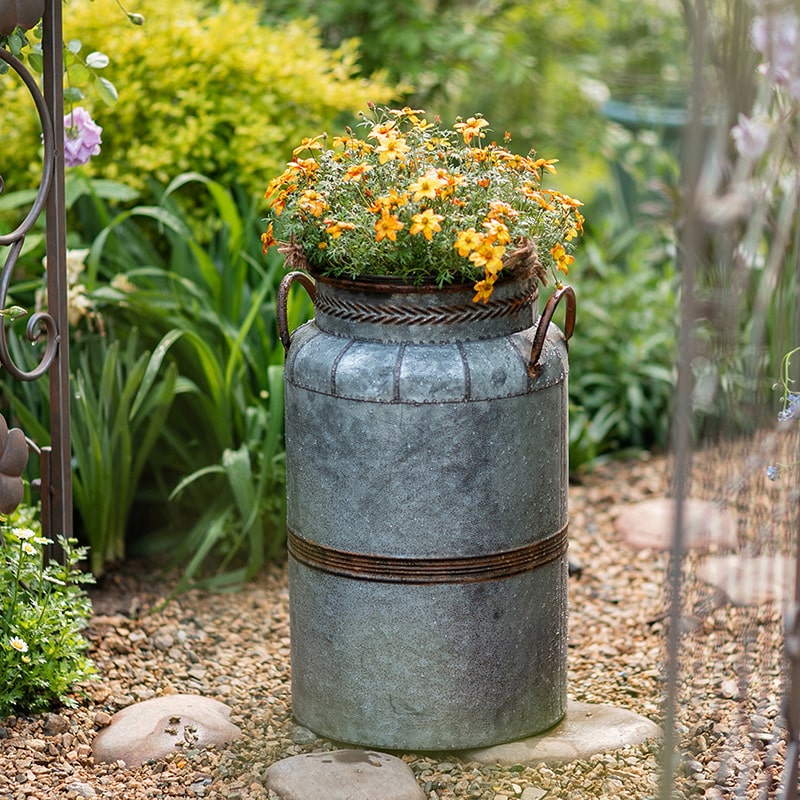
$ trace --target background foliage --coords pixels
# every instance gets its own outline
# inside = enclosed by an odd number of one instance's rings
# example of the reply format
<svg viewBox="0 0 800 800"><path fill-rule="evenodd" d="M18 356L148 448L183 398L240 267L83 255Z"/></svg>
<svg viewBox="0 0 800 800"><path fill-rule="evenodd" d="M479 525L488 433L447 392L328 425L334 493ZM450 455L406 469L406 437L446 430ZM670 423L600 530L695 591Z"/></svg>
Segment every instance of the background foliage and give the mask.
<svg viewBox="0 0 800 800"><path fill-rule="evenodd" d="M71 0L66 15L68 33L112 58L106 72L121 92L118 104L91 108L103 128L103 152L85 168L68 174L69 246L89 248L79 294L92 305L72 333L76 486L98 477L90 492L76 492L77 530L98 554L92 568L98 573L128 552L159 553L163 563L179 563L187 579L226 583L247 578L283 544L282 352L275 327L275 293L284 265L261 254L263 191L303 137L326 129L337 132L367 102L422 105L446 121L482 111L497 138L510 129L512 150L559 159L558 184L586 202L587 232L571 274L578 296L578 325L571 346L571 466L574 473L631 448L661 448L667 441L678 281L673 230L682 213L677 198L678 146L685 79L686 30L678 4L646 0L559 0L545 5L528 0L411 0L402 4L363 0L279 1L257 9L245 3L137 0L135 10L147 18L143 28L128 27L111 4ZM5 190L0 214L24 205L25 193L11 191L38 181L38 137L26 112L15 106L14 79L0 80ZM127 428L132 440L114 445L131 454L121 513L103 541L90 496L96 491L116 498L122 473L111 473L112 442L99 446L90 430L99 418ZM32 308L40 282L42 243L30 236L13 301ZM31 419L47 420L45 387L5 385L5 395ZM289 312L294 326L313 313L304 293L291 294ZM711 392L706 414L711 420L720 408ZM149 421L156 413L164 415L156 436ZM10 152L21 169L4 167Z"/></svg>
<svg viewBox="0 0 800 800"><path fill-rule="evenodd" d="M309 130L327 127L340 113L362 109L368 100L385 101L394 93L384 82L357 76L355 43L344 42L335 50L323 49L315 25L300 19L273 28L260 24L257 10L245 2L224 2L212 7L197 0L136 0L136 8L147 20L143 26L128 25L110 1L101 5L91 0L71 0L64 16L65 38L79 38L86 49L104 51L112 59L107 71L121 92L121 100L109 108L92 94L83 102L103 128L103 151L87 168L90 174L120 180L140 191L151 177L165 185L177 175L193 169L228 185L241 185L253 192L263 191L265 176L283 164L292 148ZM22 94L9 79L0 82L0 127L4 132L4 150L20 165L29 165L29 183L38 183L38 126L31 113L20 114ZM19 178L16 168L8 178Z"/></svg>

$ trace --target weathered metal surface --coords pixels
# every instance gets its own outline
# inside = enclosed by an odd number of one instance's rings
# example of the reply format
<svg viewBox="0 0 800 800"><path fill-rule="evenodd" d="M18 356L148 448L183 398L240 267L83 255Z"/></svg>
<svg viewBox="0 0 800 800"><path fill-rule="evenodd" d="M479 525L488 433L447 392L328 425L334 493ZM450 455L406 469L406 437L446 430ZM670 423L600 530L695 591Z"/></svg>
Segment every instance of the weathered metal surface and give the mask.
<svg viewBox="0 0 800 800"><path fill-rule="evenodd" d="M549 325L533 378L529 359L537 328L534 322L534 285L508 284L485 306L471 303L471 291L408 292L391 287L349 289L323 279L316 284L316 319L286 337L286 428L293 711L302 724L332 739L388 749L441 750L485 746L539 732L560 721L566 706L567 572L567 362L565 338Z"/></svg>

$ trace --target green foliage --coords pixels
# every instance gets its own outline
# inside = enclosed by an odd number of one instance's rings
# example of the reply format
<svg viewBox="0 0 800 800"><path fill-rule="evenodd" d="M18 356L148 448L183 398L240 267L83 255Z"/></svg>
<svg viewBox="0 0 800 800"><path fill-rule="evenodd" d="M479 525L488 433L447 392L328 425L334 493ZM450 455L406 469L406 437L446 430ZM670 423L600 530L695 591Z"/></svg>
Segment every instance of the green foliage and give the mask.
<svg viewBox="0 0 800 800"><path fill-rule="evenodd" d="M674 360L678 312L679 282L674 266L675 248L671 224L678 163L669 151L655 146L650 134L631 135L615 128L606 145L607 159L616 165L606 193L597 197L587 212L587 233L580 253L576 331L570 345L570 468L574 473L600 459L630 449L663 449L668 442L674 381Z"/></svg>
<svg viewBox="0 0 800 800"><path fill-rule="evenodd" d="M280 259L272 258L263 266L258 205L203 176L191 173L178 177L160 193L157 205L138 206L115 216L95 237L89 258L91 294L106 325L123 341L135 327L148 343L174 337L168 357L178 370L177 397L149 461L148 472L162 526L145 542L140 536L139 547L167 549L184 568L185 581L216 573L210 580L217 584L249 578L282 545L284 534L284 497L282 348L277 338L275 291L282 274ZM213 236L182 210L181 193L194 195L205 193L219 223ZM295 298L290 309L293 324L305 319L310 309ZM171 499L172 528L164 530L166 499ZM103 272L109 264L115 274Z"/></svg>
<svg viewBox="0 0 800 800"><path fill-rule="evenodd" d="M198 0L137 0L137 8L147 20L143 26L131 26L116 13L102 14L92 0L71 0L64 13L65 40L80 39L85 49L110 53L112 62L106 71L120 90L120 101L108 109L91 94L83 103L103 129L103 150L88 168L96 175L124 181L141 190L150 176L165 185L177 174L194 169L227 185L239 184L254 192L262 192L269 173L278 169L288 156L292 144L308 126L329 126L340 113L361 108L370 100L387 101L394 91L380 81L354 77L356 52L350 43L331 53L320 46L317 30L308 22L297 21L277 29L260 24L257 11L247 2L225 2L213 10ZM13 153L17 165L29 165L29 183L40 174L38 125L10 79L0 80L0 126L4 132L4 153Z"/></svg>
<svg viewBox="0 0 800 800"><path fill-rule="evenodd" d="M687 40L680 2L656 0L559 0L552 2L489 0L468 3L463 0L412 0L401 4L385 0L281 0L264 5L268 16L312 16L318 20L325 44L331 47L354 36L359 38L360 64L366 73L381 68L403 90L411 106L423 106L447 119L479 111L492 121L500 136L504 130L514 131L513 148L524 151L534 147L541 153L564 158L568 165L563 175L575 183L563 185L566 191L587 198L590 193L587 184L605 125L600 109L608 98L649 106L684 106L687 75Z"/></svg>
<svg viewBox="0 0 800 800"><path fill-rule="evenodd" d="M133 329L124 344L101 335L84 337L79 348L74 348L74 363L71 373L71 431L73 458L73 500L80 519L79 536L89 545L91 570L95 576L100 576L108 565L124 560L127 524L147 461L157 443L176 392L177 371L174 365L162 363L177 334L165 335L151 353L142 348L137 332ZM49 440L48 430L41 422L47 419L48 396L46 383L39 382L34 389L41 393L38 403L30 404L31 392L26 394L14 387L6 387L11 394L13 411L25 431L41 443ZM15 356L24 358L18 340L14 346Z"/></svg>
<svg viewBox="0 0 800 800"><path fill-rule="evenodd" d="M44 548L53 543L42 537L37 511L29 507L23 506L3 520L0 536L0 718L16 713L33 713L47 710L58 702L70 704L69 693L76 684L94 675L94 667L86 655L88 643L81 633L91 616L91 603L80 585L93 580L79 570L78 564L85 555L85 550L75 547L75 540L58 539L63 561L45 563Z"/></svg>

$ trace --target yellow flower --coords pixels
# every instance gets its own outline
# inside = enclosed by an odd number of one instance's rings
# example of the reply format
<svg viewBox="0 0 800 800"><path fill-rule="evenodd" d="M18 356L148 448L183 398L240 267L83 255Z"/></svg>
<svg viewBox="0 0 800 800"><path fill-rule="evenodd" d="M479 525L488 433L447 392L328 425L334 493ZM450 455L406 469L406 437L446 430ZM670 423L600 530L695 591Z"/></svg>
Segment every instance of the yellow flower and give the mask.
<svg viewBox="0 0 800 800"><path fill-rule="evenodd" d="M487 229L487 234L488 239L497 244L507 244L511 242L511 237L508 228L505 223L498 219L492 218L487 220L482 223L483 227Z"/></svg>
<svg viewBox="0 0 800 800"><path fill-rule="evenodd" d="M495 275L503 269L502 257L505 253L505 247L501 245L494 245L484 239L478 248L469 255L469 260L478 267L483 267L487 275Z"/></svg>
<svg viewBox="0 0 800 800"><path fill-rule="evenodd" d="M416 214L412 216L412 224L408 232L413 235L422 233L427 240L432 240L433 233L442 231L439 223L444 220L444 216L434 213L432 209L427 209L421 213Z"/></svg>
<svg viewBox="0 0 800 800"><path fill-rule="evenodd" d="M485 134L481 129L489 125L488 121L480 117L470 117L464 122L458 122L454 125L454 129L460 131L466 144L470 144L473 138L484 138Z"/></svg>
<svg viewBox="0 0 800 800"><path fill-rule="evenodd" d="M543 169L547 171L552 174L558 174L554 165L558 163L558 159L553 159L549 160L545 159L537 159L533 165L535 169Z"/></svg>
<svg viewBox="0 0 800 800"><path fill-rule="evenodd" d="M391 134L381 135L378 136L379 146L375 149L379 154L379 163L384 164L391 160L396 160L403 161L406 153L411 149L406 143L404 138L393 131Z"/></svg>
<svg viewBox="0 0 800 800"><path fill-rule="evenodd" d="M493 292L494 279L490 278L487 278L476 283L474 287L476 294L473 298L473 302L477 302L481 301L485 303L487 302Z"/></svg>
<svg viewBox="0 0 800 800"><path fill-rule="evenodd" d="M482 235L477 232L472 226L468 229L457 233L456 239L454 247L462 257L468 257L471 252L479 247L482 241Z"/></svg>
<svg viewBox="0 0 800 800"><path fill-rule="evenodd" d="M419 202L423 199L435 199L438 191L447 185L447 180L441 178L438 174L436 170L430 170L409 185L409 191L413 192L412 198L414 202Z"/></svg>
<svg viewBox="0 0 800 800"><path fill-rule="evenodd" d="M385 237L391 241L397 241L397 232L405 226L396 216L392 215L387 210L382 210L380 218L376 222L374 227L376 234L376 242L380 242Z"/></svg>
<svg viewBox="0 0 800 800"><path fill-rule="evenodd" d="M566 253L565 247L561 244L558 244L551 248L550 252L556 262L557 268L565 274L568 274L570 265L574 262L574 257Z"/></svg>
<svg viewBox="0 0 800 800"><path fill-rule="evenodd" d="M408 193L399 194L394 188L391 188L388 195L379 197L369 206L368 210L374 213L380 213L385 210L388 211L393 208L403 206L408 200Z"/></svg>

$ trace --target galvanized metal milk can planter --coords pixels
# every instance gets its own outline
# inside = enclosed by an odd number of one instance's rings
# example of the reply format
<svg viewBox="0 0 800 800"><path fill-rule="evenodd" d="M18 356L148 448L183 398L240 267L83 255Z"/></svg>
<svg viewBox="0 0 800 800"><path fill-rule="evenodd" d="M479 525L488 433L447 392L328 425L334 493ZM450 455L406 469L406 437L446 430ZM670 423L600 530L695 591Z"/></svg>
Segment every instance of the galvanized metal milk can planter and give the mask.
<svg viewBox="0 0 800 800"><path fill-rule="evenodd" d="M295 270L285 276L279 292L279 329L285 347L286 439L293 712L300 723L328 738L378 748L412 750L464 749L500 743L541 732L560 721L566 709L567 599L567 343L575 323L575 296L570 286L556 290L538 316L536 279L499 281L488 303L473 303L473 287L420 287L316 277ZM290 333L286 321L286 294L298 280L314 298L315 319ZM550 321L561 298L567 302L564 334Z"/></svg>

